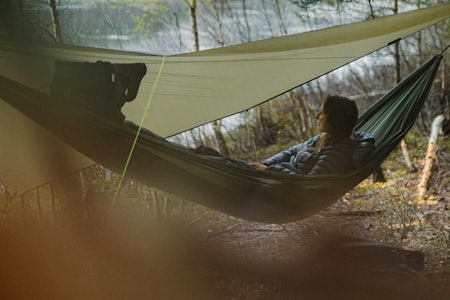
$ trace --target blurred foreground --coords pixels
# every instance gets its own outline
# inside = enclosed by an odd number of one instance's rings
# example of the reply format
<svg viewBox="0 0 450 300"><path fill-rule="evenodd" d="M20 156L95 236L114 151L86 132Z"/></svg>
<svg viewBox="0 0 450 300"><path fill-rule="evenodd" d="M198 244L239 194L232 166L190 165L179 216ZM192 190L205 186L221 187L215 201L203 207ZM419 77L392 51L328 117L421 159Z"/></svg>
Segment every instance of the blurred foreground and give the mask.
<svg viewBox="0 0 450 300"><path fill-rule="evenodd" d="M1 268L0 277L0 299L245 299L264 298L248 291L236 289L232 282L238 281L243 285L257 282L261 286L271 286L271 299L446 299L446 292L434 288L417 272L424 264L420 253L402 250L365 240L333 234L327 234L310 246L308 251L303 247L290 257L279 259L254 254L246 255L234 255L223 245L214 243L182 223L146 223L116 216L104 216L94 222L70 223L60 226L41 224L20 229L5 229L0 234L2 245L0 249Z"/></svg>

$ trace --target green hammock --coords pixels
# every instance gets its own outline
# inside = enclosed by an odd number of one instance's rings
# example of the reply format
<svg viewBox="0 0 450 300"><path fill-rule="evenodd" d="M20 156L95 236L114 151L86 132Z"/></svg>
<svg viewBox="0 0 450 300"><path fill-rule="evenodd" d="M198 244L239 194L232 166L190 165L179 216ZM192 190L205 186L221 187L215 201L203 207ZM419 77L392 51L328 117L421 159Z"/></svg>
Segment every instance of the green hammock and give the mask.
<svg viewBox="0 0 450 300"><path fill-rule="evenodd" d="M263 172L231 165L221 159L195 154L192 150L170 142L150 132L141 132L128 165L127 176L159 189L236 217L260 222L277 223L293 221L312 215L334 202L371 174L387 157L405 135L414 123L424 103L437 71L442 55L437 55L427 61L380 99L360 117L356 130L370 132L375 136L378 147L365 165L349 174L343 175L325 175L315 176L293 175L274 172ZM134 142L136 130L101 117L89 111L74 107L51 105L49 96L1 76L0 79L0 97L14 107L51 132L64 142L76 149L91 159L119 173L122 171Z"/></svg>

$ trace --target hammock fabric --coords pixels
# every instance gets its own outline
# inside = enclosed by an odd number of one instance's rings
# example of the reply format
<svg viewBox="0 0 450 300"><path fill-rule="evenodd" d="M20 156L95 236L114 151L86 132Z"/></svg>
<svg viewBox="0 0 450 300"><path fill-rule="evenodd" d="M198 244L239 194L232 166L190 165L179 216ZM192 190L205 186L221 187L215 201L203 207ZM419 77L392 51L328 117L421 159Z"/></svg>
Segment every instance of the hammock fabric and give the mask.
<svg viewBox="0 0 450 300"><path fill-rule="evenodd" d="M293 221L312 215L335 201L372 173L387 157L412 126L424 103L437 71L442 55L437 55L423 64L378 101L361 116L356 130L367 131L375 136L377 143L375 152L364 166L349 174L314 176L292 175L273 172L263 172L230 165L222 159L195 154L192 150L169 142L157 135L150 132L142 132L135 147L128 168L127 176L154 187L208 207L241 218L260 222L277 223ZM75 107L69 108L63 105L49 105L52 101L47 95L6 78L0 76L0 97L12 106L51 132L64 142L76 149L91 159L117 172L121 172L125 163L135 138L136 130L101 117L91 112Z"/></svg>

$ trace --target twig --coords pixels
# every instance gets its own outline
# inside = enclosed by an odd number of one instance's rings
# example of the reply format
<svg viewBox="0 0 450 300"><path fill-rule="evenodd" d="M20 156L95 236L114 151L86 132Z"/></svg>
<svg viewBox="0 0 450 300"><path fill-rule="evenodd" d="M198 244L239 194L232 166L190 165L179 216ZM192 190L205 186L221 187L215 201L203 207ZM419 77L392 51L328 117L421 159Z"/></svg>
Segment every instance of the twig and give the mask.
<svg viewBox="0 0 450 300"><path fill-rule="evenodd" d="M300 240L299 240L292 235L286 227L282 224L279 225L282 227L282 228L293 241L299 244L301 243Z"/></svg>
<svg viewBox="0 0 450 300"><path fill-rule="evenodd" d="M208 238L211 238L221 234L226 233L232 231L238 227L240 227L240 224L237 224L220 231L212 233L209 236L208 234Z"/></svg>

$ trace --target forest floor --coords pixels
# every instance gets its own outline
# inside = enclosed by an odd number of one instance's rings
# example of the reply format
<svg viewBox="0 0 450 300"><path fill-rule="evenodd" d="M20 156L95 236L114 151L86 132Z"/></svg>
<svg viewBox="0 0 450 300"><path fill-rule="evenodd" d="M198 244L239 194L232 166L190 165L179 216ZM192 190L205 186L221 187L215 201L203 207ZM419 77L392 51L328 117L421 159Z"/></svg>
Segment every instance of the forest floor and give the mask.
<svg viewBox="0 0 450 300"><path fill-rule="evenodd" d="M277 225L254 223L223 216L224 220L219 224L214 217L209 220L216 220L208 224L203 223L197 227L212 244L227 256L232 255L235 259L234 263L244 265L236 270L226 271L217 276L216 283L230 295L229 299L450 299L450 212L449 193L431 204L417 206L406 202L410 193L416 193L414 179L411 173L401 179L390 179L385 183L373 184L368 180L334 204L320 213L300 221L282 225ZM366 255L384 255L375 251L363 253L361 257L355 257L355 265L349 266L353 261L329 261L334 258L319 256L327 255L340 244L340 239L348 236L365 239L411 251L418 251L424 254L424 269L414 270L409 266L400 272L395 267L403 261L388 261L377 268L387 268L376 275L390 277L391 272L399 272L402 278L395 288L389 285L383 286L381 279L368 276L358 277L365 272L358 268L352 269L357 263L363 263L359 259L368 260L369 265L373 260L385 258L363 257ZM340 288L335 291L326 290L337 288L328 280L339 282ZM309 283L305 286L301 283L302 279ZM345 282L341 282L339 276L344 276ZM431 295L429 289L437 293ZM389 279L391 283L397 279ZM265 271L271 275L265 276Z"/></svg>
<svg viewBox="0 0 450 300"><path fill-rule="evenodd" d="M396 172L385 171L386 182L374 184L370 177L331 206L315 215L296 222L278 225L255 223L233 218L210 211L203 211L194 226L214 247L219 248L224 257L233 257L228 265L241 264L231 271L225 271L215 277L215 281L227 299L450 299L450 159L448 148L439 149L429 187L428 202L420 204L413 203L417 196L417 188L421 172L410 172L403 164L400 151L392 154L388 163L390 169ZM376 250L365 248L350 252L339 252L347 237L362 238L384 245ZM418 268L389 255L394 249L402 249L414 254L423 253L424 264ZM413 162L421 166L420 156L424 154L413 154ZM398 269L399 264L406 268ZM205 213L210 215L204 218Z"/></svg>
<svg viewBox="0 0 450 300"><path fill-rule="evenodd" d="M239 300L250 299L432 299L450 299L450 143L444 140L444 145L439 147L428 189L428 203L415 204L425 142L413 142L409 147L416 150L409 155L419 171L410 173L404 164L401 151L395 151L383 165L386 182L374 183L368 178L335 203L317 214L299 221L283 224L268 224L245 221L193 204L172 199L166 215L158 215L155 207L143 213L142 198L125 199L116 205L118 214L101 212L90 220L75 219L75 227L67 220L52 222L49 228L42 222L21 225L23 210L17 210L17 224L8 223L7 230L0 231L0 261L2 268L0 275L0 299L29 299L29 295L47 299L215 299ZM20 208L24 204L19 201L16 206ZM13 210L9 207L11 219Z"/></svg>

